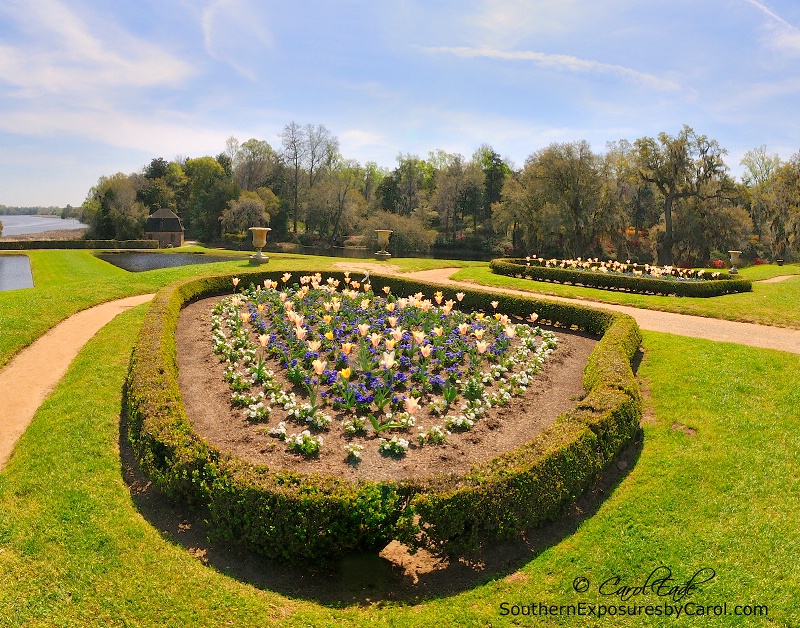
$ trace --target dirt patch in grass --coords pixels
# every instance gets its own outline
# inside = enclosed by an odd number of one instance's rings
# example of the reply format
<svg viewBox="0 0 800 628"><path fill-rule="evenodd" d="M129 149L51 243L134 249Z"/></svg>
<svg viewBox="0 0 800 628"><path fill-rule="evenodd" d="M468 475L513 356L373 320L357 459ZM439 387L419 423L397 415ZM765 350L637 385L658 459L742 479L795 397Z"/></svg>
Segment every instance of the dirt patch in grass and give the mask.
<svg viewBox="0 0 800 628"><path fill-rule="evenodd" d="M522 397L513 398L508 405L491 409L468 431L450 433L445 444L416 446L417 428L443 424L443 420L425 411L418 413L416 426L406 431L396 431L380 434L388 438L395 433L413 442L404 457L393 457L380 454L376 435L354 441L364 445L361 462L348 461L343 447L351 442L338 425L345 416L326 408L333 419L331 429L320 432L324 441L319 456L308 459L288 451L284 442L269 435L268 429L286 419L288 432L300 433L306 426L289 422L281 408L275 407L268 423L254 423L246 417L244 410L230 406L231 392L223 377L224 365L213 352L211 338L211 308L217 299L204 299L188 306L181 312L177 332L179 383L187 414L197 433L218 449L255 463L275 468L340 477L350 480L395 480L430 477L443 472L461 474L467 472L473 464L490 460L527 442L553 422L557 416L573 407L584 394L582 379L587 358L596 344L596 339L579 333L557 331L558 346ZM272 367L284 390L292 390L278 365Z"/></svg>

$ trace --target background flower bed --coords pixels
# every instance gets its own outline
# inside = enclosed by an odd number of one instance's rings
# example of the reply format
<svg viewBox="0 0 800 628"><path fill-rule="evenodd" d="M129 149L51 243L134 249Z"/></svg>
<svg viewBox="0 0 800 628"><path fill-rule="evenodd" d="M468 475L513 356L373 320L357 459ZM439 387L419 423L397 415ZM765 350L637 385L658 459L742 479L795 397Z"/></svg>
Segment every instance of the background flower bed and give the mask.
<svg viewBox="0 0 800 628"><path fill-rule="evenodd" d="M709 272L691 281L682 281L675 278L655 278L595 270L577 268L565 262L567 267L555 266L545 266L536 259L516 258L491 260L490 267L494 273L515 277L569 284L581 284L588 287L635 292L643 294L654 294L696 297L710 297L739 292L752 292L752 284L749 280L731 275L726 272L720 272L716 278L712 278ZM630 271L644 271L644 266L629 265ZM599 267L599 263L593 263L592 267Z"/></svg>
<svg viewBox="0 0 800 628"><path fill-rule="evenodd" d="M640 343L640 333L633 318L589 308L510 296L467 293L462 303L463 310L490 310L490 301L498 300L498 311L525 316L535 309L541 320L603 336L587 364L584 381L587 397L531 443L460 476L397 482L349 482L336 478L273 470L222 455L194 433L186 416L177 383L175 331L181 306L199 298L230 291L231 274L182 282L159 291L150 307L132 359L124 396L132 447L143 470L161 490L176 499L208 508L209 520L219 537L236 540L270 557L320 565L350 551L378 549L392 539L444 553L459 552L491 539L506 538L556 515L565 504L584 489L638 429L642 401L629 363ZM431 290L432 286L397 278L379 277L397 295ZM280 273L256 272L241 276L243 284L279 279ZM454 291L441 287L446 299L454 298Z"/></svg>

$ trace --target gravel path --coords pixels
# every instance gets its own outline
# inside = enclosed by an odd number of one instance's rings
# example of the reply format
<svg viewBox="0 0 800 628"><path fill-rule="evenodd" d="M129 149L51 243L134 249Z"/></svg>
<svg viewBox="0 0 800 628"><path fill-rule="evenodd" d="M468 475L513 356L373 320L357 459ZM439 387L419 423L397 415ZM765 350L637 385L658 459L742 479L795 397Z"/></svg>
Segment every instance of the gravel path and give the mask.
<svg viewBox="0 0 800 628"><path fill-rule="evenodd" d="M613 304L590 302L517 290L483 286L468 282L454 281L449 278L460 268L443 268L402 274L401 276L434 283L489 292L500 292L573 303L622 312L630 315L636 319L641 329L724 342L728 342L761 348L772 349L800 354L800 330L775 327L658 311ZM347 266L354 271L363 269L378 272L374 264L360 264L351 263ZM382 267L384 272L392 272L392 268Z"/></svg>
<svg viewBox="0 0 800 628"><path fill-rule="evenodd" d="M154 295L141 295L103 304L76 314L59 324L17 355L0 373L0 470L4 467L17 441L29 424L38 408L56 386L81 348L98 330L123 311L150 300ZM796 330L642 309L612 304L602 304L509 289L493 288L449 279L459 268L446 268L402 274L406 277L435 283L491 292L502 292L575 303L627 313L635 318L642 329L777 350L800 354L800 330ZM356 263L339 263L339 267L356 271L396 273L398 268L386 264ZM790 276L772 279L786 280Z"/></svg>
<svg viewBox="0 0 800 628"><path fill-rule="evenodd" d="M150 300L154 294L131 297L99 305L80 312L63 321L18 354L0 372L0 470L4 467L19 437L23 434L41 403L46 399L64 375L72 361L83 346L96 332L120 313Z"/></svg>

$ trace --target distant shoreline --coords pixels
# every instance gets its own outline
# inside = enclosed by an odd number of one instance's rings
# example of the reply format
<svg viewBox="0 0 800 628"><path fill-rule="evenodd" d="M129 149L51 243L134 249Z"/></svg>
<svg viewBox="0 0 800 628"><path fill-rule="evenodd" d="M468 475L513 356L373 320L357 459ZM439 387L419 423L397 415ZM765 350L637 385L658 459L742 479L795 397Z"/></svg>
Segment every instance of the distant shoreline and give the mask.
<svg viewBox="0 0 800 628"><path fill-rule="evenodd" d="M85 235L88 230L86 227L79 229L56 230L22 234L5 236L0 236L0 241L6 242L11 241L53 240L75 240L80 239Z"/></svg>
<svg viewBox="0 0 800 628"><path fill-rule="evenodd" d="M0 215L0 220L3 224L2 240L15 239L25 239L25 240L42 238L51 239L74 239L80 237L89 227L74 218L63 219L59 216L29 214L19 215ZM72 233L77 231L79 235Z"/></svg>

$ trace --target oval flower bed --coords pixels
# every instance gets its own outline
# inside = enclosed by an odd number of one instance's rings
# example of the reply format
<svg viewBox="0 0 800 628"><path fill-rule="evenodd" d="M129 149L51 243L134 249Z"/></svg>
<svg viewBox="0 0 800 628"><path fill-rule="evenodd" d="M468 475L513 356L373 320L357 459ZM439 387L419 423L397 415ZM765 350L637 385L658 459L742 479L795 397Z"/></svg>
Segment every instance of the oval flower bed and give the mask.
<svg viewBox="0 0 800 628"><path fill-rule="evenodd" d="M506 405L512 397L522 394L556 345L555 334L524 324L513 324L507 314L464 313L457 308L465 293L447 301L439 290L428 300L423 293L397 298L386 285L375 295L369 282L362 285L345 274L342 281L330 277L324 284L321 275L299 277L301 281L290 286L291 274L285 273L279 281L270 281L222 300L214 307L212 319L213 350L226 363L225 378L232 391L231 404L242 409L251 421L267 423L277 413L280 419L271 421L270 435L285 441L290 451L310 457L317 456L323 446L325 430L340 429L350 438L344 453L353 462L359 461L364 447L378 435L399 432L378 440L381 453L399 457L415 446L444 443L452 430L467 431L492 407ZM289 386L282 386L273 369L279 369ZM537 315L532 312L527 321L536 322ZM425 428L416 422L425 416ZM417 425L416 437L408 434Z"/></svg>
<svg viewBox="0 0 800 628"><path fill-rule="evenodd" d="M378 549L393 539L437 552L458 552L490 540L510 537L553 516L588 485L638 429L642 401L629 363L640 343L639 329L630 317L584 307L476 292L461 294L398 278L381 277L379 295L359 291L357 297L332 294L333 283L310 281L293 291L274 288L283 283L279 273L256 271L242 277L242 287L269 284L269 289L245 288L238 304L221 305L217 333L231 325L231 333L216 334L221 353L240 350L240 366L229 371L231 381L242 387L241 412L255 413L255 419L286 412L287 436L318 436L330 410L350 417L355 445L380 446L373 434L412 428L386 426L413 419L420 408L442 407L440 429L447 430L476 407L501 392L491 373L505 358L491 352L507 342L510 356L526 346L533 352L547 343L544 334L528 339L502 317L527 317L536 310L541 320L603 335L588 361L583 383L588 395L576 406L522 447L475 466L466 474L388 481L352 481L265 467L221 453L192 431L177 384L175 331L182 306L199 298L230 292L231 275L189 280L163 289L153 300L133 354L124 399L130 440L143 471L169 496L204 507L216 537L235 540L274 559L320 564L352 551ZM285 356L287 369L296 368L295 386L311 388L317 402L286 402L287 392L272 390L266 361L279 362ZM253 327L252 340L237 349L232 329ZM523 387L527 366L510 367L505 379ZM323 304L314 315L298 307L309 299ZM427 448L437 437L427 425L422 440ZM341 273L330 278L356 291ZM469 381L485 386L481 394L470 392ZM461 352L460 361L449 363L451 348ZM479 378L464 369L474 361ZM339 303L340 322L334 316L335 298ZM359 436L358 419L364 420L364 434ZM433 303L417 295L433 293ZM272 416L270 426L277 430L280 422ZM441 316L454 319L446 329ZM358 325L371 326L363 336ZM245 353L250 356L247 369L243 369Z"/></svg>
<svg viewBox="0 0 800 628"><path fill-rule="evenodd" d="M640 293L698 297L709 297L752 290L752 283L748 280L724 272L687 269L670 266L663 267L594 259L563 260L528 257L522 259L496 259L491 262L491 268L494 273L522 278L568 284L578 284L588 287L621 290Z"/></svg>

